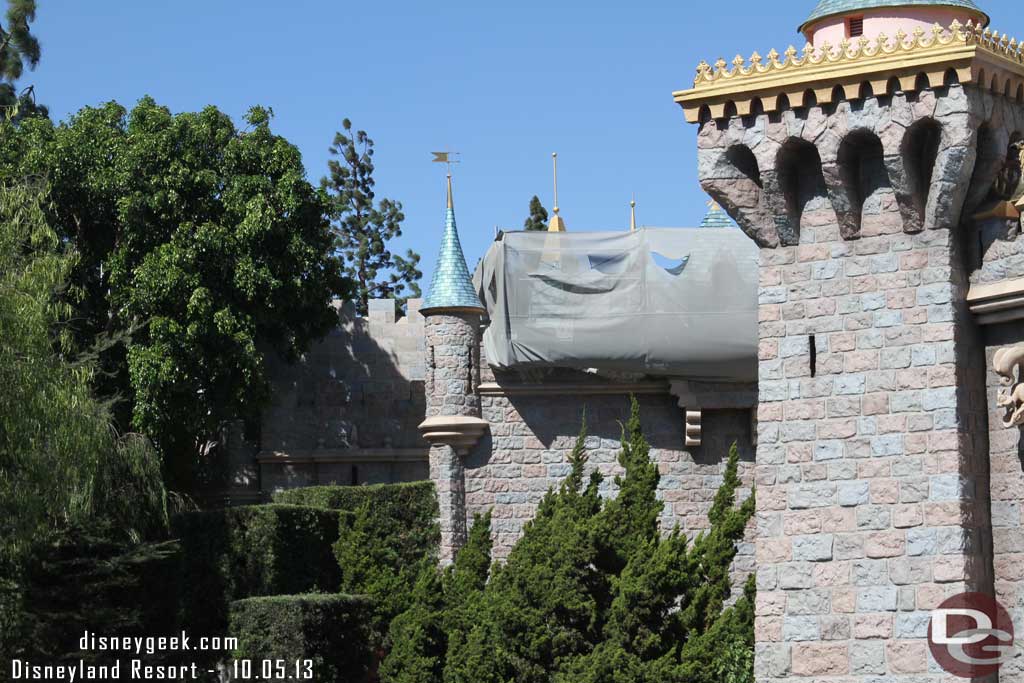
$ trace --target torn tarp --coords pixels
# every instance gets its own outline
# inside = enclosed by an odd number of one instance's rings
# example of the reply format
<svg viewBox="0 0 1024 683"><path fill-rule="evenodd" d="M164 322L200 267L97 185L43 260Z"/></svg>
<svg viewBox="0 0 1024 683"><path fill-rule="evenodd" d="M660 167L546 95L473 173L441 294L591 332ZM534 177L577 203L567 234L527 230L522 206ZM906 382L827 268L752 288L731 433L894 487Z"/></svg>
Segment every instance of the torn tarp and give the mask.
<svg viewBox="0 0 1024 683"><path fill-rule="evenodd" d="M653 374L661 376L753 381L757 378L758 249L738 228L719 229L645 229L628 233L564 233L526 232L504 233L491 247L475 272L474 283L491 319L483 340L488 363L499 368L532 367L564 367Z"/></svg>

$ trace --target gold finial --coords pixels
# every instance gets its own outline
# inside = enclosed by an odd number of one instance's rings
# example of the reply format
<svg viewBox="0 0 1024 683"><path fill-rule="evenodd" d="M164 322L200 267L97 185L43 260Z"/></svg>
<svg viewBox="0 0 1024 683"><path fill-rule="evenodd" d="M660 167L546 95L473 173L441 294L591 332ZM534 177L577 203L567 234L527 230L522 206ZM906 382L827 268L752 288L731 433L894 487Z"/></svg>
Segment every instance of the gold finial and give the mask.
<svg viewBox="0 0 1024 683"><path fill-rule="evenodd" d="M717 201L713 199L709 199L706 203L708 207L709 211L717 211L721 209L720 205Z"/></svg>
<svg viewBox="0 0 1024 683"><path fill-rule="evenodd" d="M549 224L548 232L566 232L565 221L559 216L557 177L557 152L552 153L553 163L554 187L554 197L553 214Z"/></svg>
<svg viewBox="0 0 1024 683"><path fill-rule="evenodd" d="M630 232L636 232L637 228L635 209L636 205L635 196L630 202L631 211L630 228Z"/></svg>
<svg viewBox="0 0 1024 683"><path fill-rule="evenodd" d="M432 152L433 158L431 163L443 163L447 165L447 209L453 209L452 176L452 164L456 164L460 163L457 159L451 158L461 154L457 152L444 151L446 152Z"/></svg>

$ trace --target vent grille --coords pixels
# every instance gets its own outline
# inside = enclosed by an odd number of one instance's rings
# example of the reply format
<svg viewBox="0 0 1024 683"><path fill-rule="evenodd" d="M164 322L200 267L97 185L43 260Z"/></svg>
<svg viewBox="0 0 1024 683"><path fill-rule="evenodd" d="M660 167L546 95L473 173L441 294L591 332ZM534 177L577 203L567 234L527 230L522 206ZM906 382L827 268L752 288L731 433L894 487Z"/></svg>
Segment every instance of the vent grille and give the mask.
<svg viewBox="0 0 1024 683"><path fill-rule="evenodd" d="M863 16L849 18L847 23L848 33L848 37L852 38L864 36L864 20Z"/></svg>

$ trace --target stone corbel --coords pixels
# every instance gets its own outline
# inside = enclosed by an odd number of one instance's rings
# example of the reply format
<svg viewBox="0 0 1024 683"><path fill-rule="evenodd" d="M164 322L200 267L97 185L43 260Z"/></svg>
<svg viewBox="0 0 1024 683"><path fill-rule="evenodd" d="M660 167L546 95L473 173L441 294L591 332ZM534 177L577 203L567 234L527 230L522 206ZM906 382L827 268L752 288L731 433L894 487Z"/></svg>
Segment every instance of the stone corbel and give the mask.
<svg viewBox="0 0 1024 683"><path fill-rule="evenodd" d="M679 406L683 409L685 417L684 431L685 429L684 442L686 447L699 447L702 442L702 411L697 399L688 382L676 380L671 383L670 392L677 397Z"/></svg>
<svg viewBox="0 0 1024 683"><path fill-rule="evenodd" d="M478 442L489 426L487 422L479 418L458 416L434 416L426 419L419 427L424 439L432 445L442 444L451 446L460 455L465 456Z"/></svg>
<svg viewBox="0 0 1024 683"><path fill-rule="evenodd" d="M998 393L997 405L1005 410L1003 421L1004 427L1009 428L1024 426L1024 365L1024 343L1018 345L1002 349L996 352L993 361L993 369L1000 378L1000 382L1005 388Z"/></svg>

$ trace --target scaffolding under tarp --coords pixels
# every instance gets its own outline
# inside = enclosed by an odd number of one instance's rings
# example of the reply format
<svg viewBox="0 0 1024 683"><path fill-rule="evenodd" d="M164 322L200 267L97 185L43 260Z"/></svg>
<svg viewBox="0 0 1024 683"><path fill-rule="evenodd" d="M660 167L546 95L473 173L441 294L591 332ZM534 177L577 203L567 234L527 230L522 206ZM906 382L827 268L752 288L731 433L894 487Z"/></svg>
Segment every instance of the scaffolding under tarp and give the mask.
<svg viewBox="0 0 1024 683"><path fill-rule="evenodd" d="M581 233L518 232L499 235L475 271L474 284L491 320L482 340L488 363L497 368L561 367L712 380L755 381L757 377L758 317L758 249L740 229L647 229L624 233L601 232Z"/></svg>

